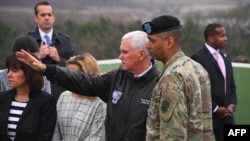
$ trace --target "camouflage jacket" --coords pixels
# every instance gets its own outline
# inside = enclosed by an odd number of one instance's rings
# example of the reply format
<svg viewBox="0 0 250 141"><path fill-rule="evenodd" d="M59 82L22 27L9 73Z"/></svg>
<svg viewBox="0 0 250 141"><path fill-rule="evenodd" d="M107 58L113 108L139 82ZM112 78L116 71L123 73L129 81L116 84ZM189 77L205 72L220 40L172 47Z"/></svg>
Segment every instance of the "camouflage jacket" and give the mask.
<svg viewBox="0 0 250 141"><path fill-rule="evenodd" d="M206 70L199 64L194 61L188 57L181 51L171 57L165 65L162 72L161 76L155 88L154 88L148 113L147 126L147 133L146 140L151 141L213 141L214 139L212 124L212 104L211 97L210 82L208 74Z"/></svg>

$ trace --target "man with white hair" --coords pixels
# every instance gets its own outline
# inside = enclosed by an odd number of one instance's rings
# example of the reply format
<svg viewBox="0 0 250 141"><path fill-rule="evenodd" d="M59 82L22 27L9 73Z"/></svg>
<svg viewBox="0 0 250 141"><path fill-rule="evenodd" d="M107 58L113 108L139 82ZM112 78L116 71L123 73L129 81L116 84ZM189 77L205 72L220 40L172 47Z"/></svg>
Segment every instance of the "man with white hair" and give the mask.
<svg viewBox="0 0 250 141"><path fill-rule="evenodd" d="M69 70L58 66L44 64L40 62L26 52L25 51L19 52L17 54L20 60L27 64L34 69L43 72L49 80L58 84L59 85L76 93L83 94L90 94L90 96L98 96L107 103L107 113L105 126L106 140L109 141L145 141L146 133L146 127L147 111L149 104L152 91L156 84L160 73L156 67L146 48L148 41L147 34L142 31L133 31L124 35L121 42L119 59L121 60L121 67L117 69L104 74L101 76L96 76L89 73L75 72Z"/></svg>

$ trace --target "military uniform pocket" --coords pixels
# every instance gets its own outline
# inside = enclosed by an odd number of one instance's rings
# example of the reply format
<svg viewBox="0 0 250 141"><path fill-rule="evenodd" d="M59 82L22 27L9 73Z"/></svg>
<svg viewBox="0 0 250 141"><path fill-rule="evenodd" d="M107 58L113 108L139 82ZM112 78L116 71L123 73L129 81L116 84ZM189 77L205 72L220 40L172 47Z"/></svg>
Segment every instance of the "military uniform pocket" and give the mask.
<svg viewBox="0 0 250 141"><path fill-rule="evenodd" d="M162 120L168 121L170 118L175 109L176 105L178 101L178 93L177 95L176 90L172 89L173 87L171 88L167 87L166 89L162 91L160 103L160 115L161 119L164 119Z"/></svg>

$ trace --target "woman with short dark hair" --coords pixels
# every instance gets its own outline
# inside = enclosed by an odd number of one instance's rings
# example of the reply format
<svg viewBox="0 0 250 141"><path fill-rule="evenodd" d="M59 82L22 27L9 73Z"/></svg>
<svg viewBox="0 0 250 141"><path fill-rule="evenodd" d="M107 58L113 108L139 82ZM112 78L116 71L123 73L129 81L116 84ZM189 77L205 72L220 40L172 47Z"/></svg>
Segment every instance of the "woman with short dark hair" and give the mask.
<svg viewBox="0 0 250 141"><path fill-rule="evenodd" d="M0 93L0 140L3 141L51 141L54 132L56 121L56 103L55 99L51 95L46 92L41 90L44 84L43 76L42 76L41 72L35 71L25 64L19 61L14 53L7 56L5 63L8 70L8 79L11 89Z"/></svg>

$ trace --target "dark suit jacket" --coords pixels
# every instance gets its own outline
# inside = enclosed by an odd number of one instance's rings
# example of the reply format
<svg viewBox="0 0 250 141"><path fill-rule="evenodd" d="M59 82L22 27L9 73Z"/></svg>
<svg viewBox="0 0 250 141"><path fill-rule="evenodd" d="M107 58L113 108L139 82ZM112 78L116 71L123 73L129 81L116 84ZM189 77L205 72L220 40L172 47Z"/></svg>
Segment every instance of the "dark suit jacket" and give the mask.
<svg viewBox="0 0 250 141"><path fill-rule="evenodd" d="M51 141L53 136L54 131L56 122L56 102L53 96L52 96L47 93L43 91L38 91L30 93L30 100L27 105L27 106L23 112L19 121L16 132L16 137L15 141ZM11 102L14 97L16 90L14 89L10 89L12 90L1 92L0 95L0 141L11 141L8 136L7 133L7 129L8 119Z"/></svg>
<svg viewBox="0 0 250 141"><path fill-rule="evenodd" d="M213 111L214 109L217 105L226 107L231 104L235 105L236 106L237 105L236 90L235 82L234 81L233 70L231 62L230 56L221 50L220 49L220 53L223 59L224 59L226 71L226 93L225 95L224 86L224 78L222 72L221 72L216 60L215 60L213 56L205 46L190 57L192 58L192 59L198 62L206 69L209 74L210 79L211 83L212 103L212 107Z"/></svg>
<svg viewBox="0 0 250 141"><path fill-rule="evenodd" d="M69 59L70 57L74 55L73 49L71 45L70 38L70 37L59 32L55 29L53 29L52 40L52 45L53 45L57 48L59 56L60 56L60 60L59 65L61 66L65 66L65 61ZM40 34L38 28L36 28L35 31L28 32L27 35L28 35L34 38L40 47L40 45L42 40L40 36ZM57 64L50 58L48 57L44 59L41 61L46 64Z"/></svg>
<svg viewBox="0 0 250 141"><path fill-rule="evenodd" d="M52 45L54 45L57 49L60 57L60 61L58 65L61 66L65 66L65 61L67 60L74 55L73 48L72 48L69 36L63 34L59 32L55 29L53 29L52 40ZM54 96L57 101L59 97L62 92L66 90L65 89L59 86L54 83L51 83L51 92L53 96ZM36 28L35 31L31 31L26 34L34 38L40 47L40 45L42 40L40 36L40 34L38 28ZM58 64L51 59L52 58L47 57L41 61L46 64Z"/></svg>

